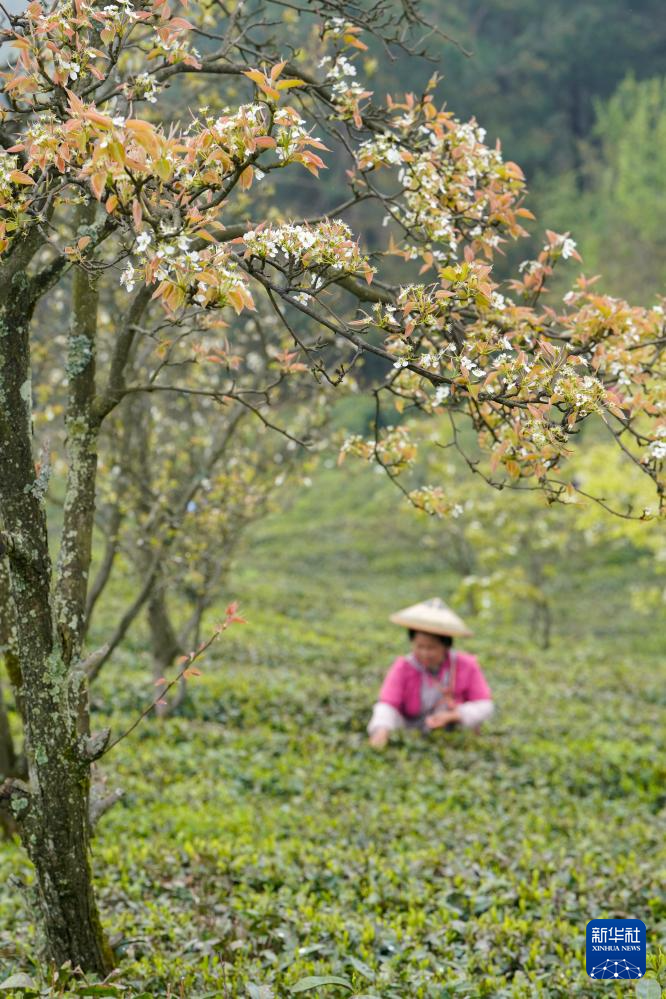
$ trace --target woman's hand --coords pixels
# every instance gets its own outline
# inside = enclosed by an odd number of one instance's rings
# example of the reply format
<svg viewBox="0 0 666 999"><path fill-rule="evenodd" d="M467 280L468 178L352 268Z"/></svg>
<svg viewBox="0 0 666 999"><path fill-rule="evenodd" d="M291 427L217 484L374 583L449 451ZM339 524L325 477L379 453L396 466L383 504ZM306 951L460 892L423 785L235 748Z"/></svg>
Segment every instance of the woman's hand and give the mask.
<svg viewBox="0 0 666 999"><path fill-rule="evenodd" d="M382 750L387 745L390 733L388 729L380 728L375 730L369 739L369 745L374 749Z"/></svg>
<svg viewBox="0 0 666 999"><path fill-rule="evenodd" d="M432 713L425 718L425 724L428 729L435 729L440 728L452 723L456 723L460 721L460 716L456 708L449 710L443 709Z"/></svg>

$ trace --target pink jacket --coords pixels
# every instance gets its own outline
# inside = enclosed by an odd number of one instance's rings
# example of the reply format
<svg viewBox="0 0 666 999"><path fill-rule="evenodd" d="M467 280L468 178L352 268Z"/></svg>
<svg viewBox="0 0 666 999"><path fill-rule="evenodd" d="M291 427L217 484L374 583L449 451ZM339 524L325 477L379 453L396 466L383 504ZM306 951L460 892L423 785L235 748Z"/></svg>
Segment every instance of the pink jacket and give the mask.
<svg viewBox="0 0 666 999"><path fill-rule="evenodd" d="M379 701L391 705L407 717L414 718L419 716L421 709L421 684L423 674L408 661L407 657L399 657L394 662L386 676L379 695ZM491 692L476 658L471 654L456 650L456 659L453 695L457 704L471 701L491 699ZM439 681L445 676L449 663L449 653L447 652L437 677Z"/></svg>

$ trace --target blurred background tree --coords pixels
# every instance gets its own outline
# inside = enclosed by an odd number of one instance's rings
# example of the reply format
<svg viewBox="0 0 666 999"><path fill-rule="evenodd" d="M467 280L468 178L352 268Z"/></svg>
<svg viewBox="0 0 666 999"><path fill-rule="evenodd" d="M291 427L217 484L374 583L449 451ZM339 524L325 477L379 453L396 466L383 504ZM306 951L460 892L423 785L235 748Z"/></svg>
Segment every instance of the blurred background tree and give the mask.
<svg viewBox="0 0 666 999"><path fill-rule="evenodd" d="M448 46L443 54L443 73L452 104L463 114L476 114L492 136L500 136L507 156L520 162L533 188L540 174L551 176L574 169L580 189L585 185L584 153L596 125L595 102L608 100L625 77L632 72L641 80L662 72L666 27L660 0L588 0L575 4L560 0L544 3L537 0L475 0L446 10L439 20L473 58L466 58L463 52Z"/></svg>
<svg viewBox="0 0 666 999"><path fill-rule="evenodd" d="M659 76L639 81L631 72L608 99L595 101L595 124L582 155L583 191L579 190L575 173L571 171L550 179L539 199L541 210L555 225L575 226L587 273L603 273L602 289L633 298L646 293L662 293L666 287L666 201L662 195L666 171L666 80Z"/></svg>
<svg viewBox="0 0 666 999"><path fill-rule="evenodd" d="M636 299L663 291L666 274L666 203L661 194L666 169L666 85L663 78L666 25L660 0L586 0L575 5L563 0L545 4L536 0L473 0L463 5L442 5L429 0L424 6L458 44L441 44L437 69L443 74L442 91L448 103L461 117L475 115L487 131L490 140L500 139L505 157L521 164L531 192L530 205L541 222L558 231L570 230L580 246L585 274L603 273L603 291ZM433 66L424 63L421 78L403 73L407 65L398 63L390 80L384 70L377 73L377 90L417 89L426 83Z"/></svg>

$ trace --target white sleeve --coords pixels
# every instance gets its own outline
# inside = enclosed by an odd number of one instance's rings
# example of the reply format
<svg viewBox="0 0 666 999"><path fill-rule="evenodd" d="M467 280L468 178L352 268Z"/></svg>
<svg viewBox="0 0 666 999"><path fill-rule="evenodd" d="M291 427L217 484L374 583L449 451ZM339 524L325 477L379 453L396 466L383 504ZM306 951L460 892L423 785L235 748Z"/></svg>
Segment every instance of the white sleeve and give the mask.
<svg viewBox="0 0 666 999"><path fill-rule="evenodd" d="M492 700L486 699L463 702L457 706L457 710L460 716L462 726L466 728L472 728L477 726L488 720L494 712L494 705Z"/></svg>
<svg viewBox="0 0 666 999"><path fill-rule="evenodd" d="M395 707L383 702L378 702L374 705L372 717L367 727L368 734L372 735L374 731L381 728L391 731L404 727L405 721L401 713Z"/></svg>

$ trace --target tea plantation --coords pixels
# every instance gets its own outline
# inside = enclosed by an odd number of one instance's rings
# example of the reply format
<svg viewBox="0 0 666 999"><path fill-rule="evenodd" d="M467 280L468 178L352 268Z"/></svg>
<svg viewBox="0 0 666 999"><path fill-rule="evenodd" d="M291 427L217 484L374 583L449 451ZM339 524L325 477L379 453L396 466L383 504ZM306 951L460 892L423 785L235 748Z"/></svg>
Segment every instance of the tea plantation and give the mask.
<svg viewBox="0 0 666 999"><path fill-rule="evenodd" d="M445 597L454 588L437 547L422 545L423 526L376 475L322 471L287 504L251 531L237 560L227 593L240 601L247 624L235 624L212 648L177 715L161 720L150 717L106 757L99 773L125 796L100 822L92 856L104 919L119 962L118 974L103 987L62 971L56 978L40 964L31 911L15 885L31 878L18 846L5 842L0 853L0 965L4 974L29 976L8 994L286 998L292 995L400 999L634 996L634 984L592 983L584 971L585 925L592 917L635 917L645 920L651 952L666 939L664 824L664 623L630 610L626 593L646 567L636 548L600 550L592 563L576 565L561 551L553 646L545 652L532 643L520 606L510 621L488 619L465 645L479 656L496 698L497 712L482 733L405 733L379 755L366 745L365 725L382 676L393 658L405 649L405 635L387 621L390 611L435 594ZM95 726L127 727L152 696L148 657L139 630L120 656L105 668L94 688Z"/></svg>

